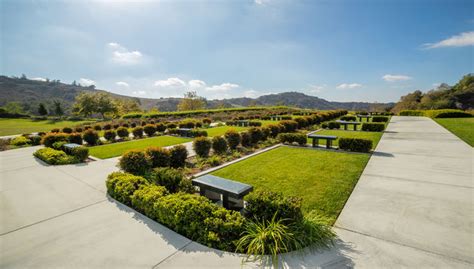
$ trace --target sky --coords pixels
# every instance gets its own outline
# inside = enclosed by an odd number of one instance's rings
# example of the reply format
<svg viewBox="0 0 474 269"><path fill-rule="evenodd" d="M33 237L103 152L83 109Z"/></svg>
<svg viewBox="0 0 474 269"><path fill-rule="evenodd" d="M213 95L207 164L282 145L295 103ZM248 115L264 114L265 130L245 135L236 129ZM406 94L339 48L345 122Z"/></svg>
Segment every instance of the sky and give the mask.
<svg viewBox="0 0 474 269"><path fill-rule="evenodd" d="M454 84L464 75L474 72L474 1L450 0L364 0L288 1L284 0L142 1L123 1L101 0L79 1L0 0L1 34L0 51L0 74L10 76L25 74L29 78L40 80L57 79L67 83L74 81L124 95L154 98L184 95L186 91L196 91L200 95L210 99L257 96L288 91L298 91L332 101L354 101L385 102L398 101L400 96L415 90L427 91L442 83Z"/></svg>

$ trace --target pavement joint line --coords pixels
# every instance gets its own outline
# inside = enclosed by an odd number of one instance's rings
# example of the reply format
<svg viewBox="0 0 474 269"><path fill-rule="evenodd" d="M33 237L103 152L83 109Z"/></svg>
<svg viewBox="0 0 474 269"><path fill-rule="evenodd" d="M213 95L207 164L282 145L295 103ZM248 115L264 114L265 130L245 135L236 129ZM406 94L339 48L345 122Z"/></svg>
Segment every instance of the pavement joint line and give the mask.
<svg viewBox="0 0 474 269"><path fill-rule="evenodd" d="M78 181L88 186L89 187L102 193L106 193L105 192L99 189L98 189L92 185L89 184L85 182L73 175L68 173L69 172L64 171L60 169L58 168L60 167L55 167L56 169L62 173L67 175L71 177L77 181ZM104 182L105 184L105 181Z"/></svg>
<svg viewBox="0 0 474 269"><path fill-rule="evenodd" d="M457 188L461 188L474 189L474 187L458 185L451 184L445 183L433 182L422 180L418 180L402 178L397 177L380 175L370 174L367 173L363 176L376 177L389 180L396 180L413 182L418 183L423 183L430 184L447 186Z"/></svg>
<svg viewBox="0 0 474 269"><path fill-rule="evenodd" d="M364 236L387 242L398 245L414 249L423 252L438 256L452 260L459 262L465 263L469 265L474 265L474 263L473 262L458 258L450 256L447 256L441 253L436 252L409 245L399 242L375 236L361 232L346 228L336 225L332 227L339 229L358 234Z"/></svg>
<svg viewBox="0 0 474 269"><path fill-rule="evenodd" d="M35 167L35 165L30 165L32 166L21 167L8 170L1 170L0 173L9 172L11 172L19 170L28 168Z"/></svg>
<svg viewBox="0 0 474 269"><path fill-rule="evenodd" d="M184 245L176 250L176 251L172 253L163 259L153 266L150 268L154 269L158 267L161 264L172 257L176 255L176 254L181 252L181 250L182 250L189 245L195 241L188 239L190 241Z"/></svg>
<svg viewBox="0 0 474 269"><path fill-rule="evenodd" d="M62 213L58 215L47 218L30 224L23 226L7 232L0 234L0 236L3 236L20 230L39 224L50 220L55 219L68 214L99 204L108 200L109 199L103 199L87 205Z"/></svg>

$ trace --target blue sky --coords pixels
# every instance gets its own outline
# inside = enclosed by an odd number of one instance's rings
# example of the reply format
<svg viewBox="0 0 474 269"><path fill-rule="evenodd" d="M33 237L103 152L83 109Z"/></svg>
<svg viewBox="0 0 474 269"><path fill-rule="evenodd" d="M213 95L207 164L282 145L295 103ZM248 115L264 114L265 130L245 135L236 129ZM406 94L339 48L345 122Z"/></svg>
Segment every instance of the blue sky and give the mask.
<svg viewBox="0 0 474 269"><path fill-rule="evenodd" d="M417 89L425 91L442 82L453 84L466 74L474 71L474 1L377 0L363 1L283 1L271 0L213 1L50 1L4 0L0 2L1 18L1 74L18 76L24 72L29 78L42 79L47 78L70 82L74 80L85 85L94 84L99 88L122 94L145 97L181 96L186 90L194 90L210 99L246 96L253 97L265 94L289 91L298 91L334 101L397 101L400 96Z"/></svg>

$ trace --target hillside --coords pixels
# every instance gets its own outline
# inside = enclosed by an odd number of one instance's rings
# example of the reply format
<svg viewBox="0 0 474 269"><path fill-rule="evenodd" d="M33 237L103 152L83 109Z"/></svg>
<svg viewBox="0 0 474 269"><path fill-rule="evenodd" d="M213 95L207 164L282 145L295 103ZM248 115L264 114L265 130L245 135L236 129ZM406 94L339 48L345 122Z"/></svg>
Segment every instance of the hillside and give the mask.
<svg viewBox="0 0 474 269"><path fill-rule="evenodd" d="M106 91L97 89L93 86L87 87L62 83L58 81L39 81L22 78L15 78L4 76L0 76L0 107L10 102L19 102L23 105L24 110L35 113L39 103L44 103L47 107L51 107L54 100L60 101L68 113L76 96L82 92ZM316 97L297 92L285 92L283 93L266 95L255 98L235 98L220 100L207 100L207 108L226 107L239 107L257 105L283 105L303 108L322 109L337 109L360 110L367 110L375 106L384 108L393 104L378 104L359 102L332 102ZM140 105L142 109L148 110L153 108L157 108L161 111L172 111L176 110L181 98L161 98L157 99L133 97L109 93L116 98L120 98L136 100Z"/></svg>

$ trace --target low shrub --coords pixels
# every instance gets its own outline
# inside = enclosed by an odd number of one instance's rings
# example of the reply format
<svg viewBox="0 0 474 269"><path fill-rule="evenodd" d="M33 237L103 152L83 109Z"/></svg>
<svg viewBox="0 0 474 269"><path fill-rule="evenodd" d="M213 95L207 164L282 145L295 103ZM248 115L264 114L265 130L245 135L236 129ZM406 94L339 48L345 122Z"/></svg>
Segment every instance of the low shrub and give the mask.
<svg viewBox="0 0 474 269"><path fill-rule="evenodd" d="M26 145L31 144L31 140L26 137L22 136L17 136L11 140L10 144L16 146L22 146Z"/></svg>
<svg viewBox="0 0 474 269"><path fill-rule="evenodd" d="M52 148L58 150L63 150L63 146L68 143L64 141L58 141L54 143L53 142Z"/></svg>
<svg viewBox="0 0 474 269"><path fill-rule="evenodd" d="M331 121L332 122L328 122L328 128L331 129L340 129L340 124L339 122Z"/></svg>
<svg viewBox="0 0 474 269"><path fill-rule="evenodd" d="M64 151L52 149L52 148L47 147L45 148L40 149L33 153L34 156L49 164L54 165L59 165L70 164L78 162L75 158L75 157L67 155Z"/></svg>
<svg viewBox="0 0 474 269"><path fill-rule="evenodd" d="M155 219L153 206L158 200L160 198L169 194L165 187L149 184L151 185L146 185L142 187L135 191L131 197L131 204L133 208L151 218Z"/></svg>
<svg viewBox="0 0 474 269"><path fill-rule="evenodd" d="M142 138L143 136L144 130L145 129L140 126L133 128L132 131L134 138Z"/></svg>
<svg viewBox="0 0 474 269"><path fill-rule="evenodd" d="M106 130L104 133L104 138L109 141L114 141L116 137L117 134L116 134L115 130Z"/></svg>
<svg viewBox="0 0 474 269"><path fill-rule="evenodd" d="M104 124L103 129L104 130L111 130L112 129L112 125L110 124Z"/></svg>
<svg viewBox="0 0 474 269"><path fill-rule="evenodd" d="M269 136L273 138L277 137L277 135L281 132L284 127L283 126L278 124L279 125L275 124L271 124L266 127L269 128L270 132Z"/></svg>
<svg viewBox="0 0 474 269"><path fill-rule="evenodd" d="M228 147L226 139L220 136L216 136L212 138L212 148L215 154L223 154L227 152L227 149Z"/></svg>
<svg viewBox="0 0 474 269"><path fill-rule="evenodd" d="M154 167L166 167L170 165L170 152L166 148L156 147L150 147L146 149L146 154L151 162L151 166Z"/></svg>
<svg viewBox="0 0 474 269"><path fill-rule="evenodd" d="M73 131L73 129L69 127L64 127L62 130L63 133L72 133Z"/></svg>
<svg viewBox="0 0 474 269"><path fill-rule="evenodd" d="M181 145L176 145L169 150L170 152L170 166L174 168L184 167L188 156L188 152L185 146Z"/></svg>
<svg viewBox="0 0 474 269"><path fill-rule="evenodd" d="M403 110L399 112L399 115L402 116L424 116L424 112L419 110Z"/></svg>
<svg viewBox="0 0 474 269"><path fill-rule="evenodd" d="M93 129L97 131L101 131L102 130L102 126L100 125L95 125L94 124Z"/></svg>
<svg viewBox="0 0 474 269"><path fill-rule="evenodd" d="M68 137L68 141L69 143L73 143L81 145L83 144L83 141L81 133L78 133L74 132L76 133L71 133Z"/></svg>
<svg viewBox="0 0 474 269"><path fill-rule="evenodd" d="M60 129L59 128L55 128L50 131L52 133L59 133L60 131Z"/></svg>
<svg viewBox="0 0 474 269"><path fill-rule="evenodd" d="M297 221L301 220L303 216L301 209L302 198L291 196L287 197L280 193L262 190L256 190L245 196L244 199L247 203L245 210L245 216L251 219L255 219L259 221L271 221L275 215L277 220L284 219L291 221Z"/></svg>
<svg viewBox="0 0 474 269"><path fill-rule="evenodd" d="M328 128L328 124L326 123L322 123L321 126L321 128L326 129Z"/></svg>
<svg viewBox="0 0 474 269"><path fill-rule="evenodd" d="M194 139L193 144L193 148L196 153L199 157L204 157L204 158L209 156L209 153L212 145L211 140L205 137L198 137Z"/></svg>
<svg viewBox="0 0 474 269"><path fill-rule="evenodd" d="M68 139L69 135L64 133L47 133L49 134L44 135L41 142L44 145L51 148L54 143L60 141L68 141Z"/></svg>
<svg viewBox="0 0 474 269"><path fill-rule="evenodd" d="M165 167L160 167L162 168L157 168L153 169L151 173L147 176L148 180L158 185L163 186L167 189L167 191L171 193L175 193L181 191L180 186L181 182L186 178L182 170L178 169Z"/></svg>
<svg viewBox="0 0 474 269"><path fill-rule="evenodd" d="M31 135L27 138L31 141L31 145L40 145L41 143L41 136L39 135Z"/></svg>
<svg viewBox="0 0 474 269"><path fill-rule="evenodd" d="M76 147L71 149L69 155L70 155L76 158L79 162L83 162L84 161L88 158L89 154L89 150L87 147L81 146L80 147Z"/></svg>
<svg viewBox="0 0 474 269"><path fill-rule="evenodd" d="M224 136L230 149L234 150L237 148L241 141L241 137L239 133L236 131L232 129L231 129L227 131L226 132Z"/></svg>
<svg viewBox="0 0 474 269"><path fill-rule="evenodd" d="M147 136L151 137L152 136L156 133L156 129L155 125L151 124L148 124L143 127L144 132L148 135Z"/></svg>
<svg viewBox="0 0 474 269"><path fill-rule="evenodd" d="M157 123L156 126L156 131L159 132L164 132L166 130L166 126L162 123Z"/></svg>
<svg viewBox="0 0 474 269"><path fill-rule="evenodd" d="M127 128L125 127L120 127L116 129L116 132L119 137L123 139L129 137L129 132Z"/></svg>
<svg viewBox="0 0 474 269"><path fill-rule="evenodd" d="M84 128L78 127L77 126L74 130L75 132L82 133L83 129Z"/></svg>
<svg viewBox="0 0 474 269"><path fill-rule="evenodd" d="M91 129L89 129L84 132L82 137L84 141L86 141L88 145L92 146L98 144L99 142L99 136L97 132Z"/></svg>
<svg viewBox="0 0 474 269"><path fill-rule="evenodd" d="M372 118L372 122L387 122L389 121L389 117L383 116L373 116Z"/></svg>
<svg viewBox="0 0 474 269"><path fill-rule="evenodd" d="M380 132L384 131L385 127L385 124L383 123L363 123L361 129L363 131Z"/></svg>
<svg viewBox="0 0 474 269"><path fill-rule="evenodd" d="M473 115L467 112L461 110L451 109L441 109L439 110L429 110L425 111L425 115L431 118L456 118L473 117Z"/></svg>
<svg viewBox="0 0 474 269"><path fill-rule="evenodd" d="M131 174L120 172L114 172L108 176L106 181L107 193L112 197L118 201L126 205L130 206L131 204L132 196L134 192L148 185L148 182L143 177L137 176Z"/></svg>
<svg viewBox="0 0 474 269"><path fill-rule="evenodd" d="M256 121L249 121L249 126L255 127L259 127L262 126L262 122Z"/></svg>
<svg viewBox="0 0 474 269"><path fill-rule="evenodd" d="M307 144L307 138L305 134L299 133L280 133L278 136L278 140L282 143L286 143L291 144L296 142L297 143L302 146Z"/></svg>
<svg viewBox="0 0 474 269"><path fill-rule="evenodd" d="M373 143L372 141L367 139L351 138L339 138L338 144L340 149L345 150L357 152L369 152L372 148Z"/></svg>
<svg viewBox="0 0 474 269"><path fill-rule="evenodd" d="M357 121L357 120L356 116L342 116L340 119L344 121Z"/></svg>
<svg viewBox="0 0 474 269"><path fill-rule="evenodd" d="M285 127L281 129L284 129L284 132L295 132L298 127L298 123L296 121L292 120L283 120L278 123Z"/></svg>
<svg viewBox="0 0 474 269"><path fill-rule="evenodd" d="M204 118L202 121L204 124L209 125L213 122L212 121L210 118Z"/></svg>
<svg viewBox="0 0 474 269"><path fill-rule="evenodd" d="M207 137L208 135L207 131L205 130L191 130L189 133L190 137Z"/></svg>
<svg viewBox="0 0 474 269"><path fill-rule="evenodd" d="M252 146L252 142L250 134L247 132L243 132L239 135L241 135L241 145L244 147L250 147Z"/></svg>
<svg viewBox="0 0 474 269"><path fill-rule="evenodd" d="M137 150L131 150L124 153L120 159L119 164L120 168L126 172L138 175L143 175L151 169L151 164L150 160L143 151Z"/></svg>

